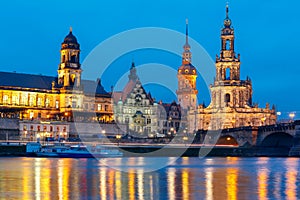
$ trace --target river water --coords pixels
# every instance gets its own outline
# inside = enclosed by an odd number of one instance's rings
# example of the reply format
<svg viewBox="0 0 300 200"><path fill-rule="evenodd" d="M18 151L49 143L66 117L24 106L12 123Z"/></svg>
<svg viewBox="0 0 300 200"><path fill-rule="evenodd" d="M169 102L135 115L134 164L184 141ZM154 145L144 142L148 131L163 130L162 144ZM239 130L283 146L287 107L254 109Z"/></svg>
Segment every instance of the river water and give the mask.
<svg viewBox="0 0 300 200"><path fill-rule="evenodd" d="M88 159L33 158L19 157L5 157L0 159L0 199L80 199L154 199L234 199L300 199L300 159L296 158L194 158L126 158ZM154 168L164 162L168 165L158 169Z"/></svg>

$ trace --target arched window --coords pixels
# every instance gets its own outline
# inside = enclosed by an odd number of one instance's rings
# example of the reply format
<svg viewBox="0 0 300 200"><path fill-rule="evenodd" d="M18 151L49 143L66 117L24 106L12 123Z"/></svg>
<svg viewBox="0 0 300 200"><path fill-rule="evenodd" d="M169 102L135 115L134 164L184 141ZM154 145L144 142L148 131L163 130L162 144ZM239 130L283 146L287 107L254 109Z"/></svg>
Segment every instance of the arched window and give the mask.
<svg viewBox="0 0 300 200"><path fill-rule="evenodd" d="M230 80L230 68L226 68L226 80Z"/></svg>
<svg viewBox="0 0 300 200"><path fill-rule="evenodd" d="M72 55L71 58L71 62L73 63L77 62L76 57L76 55Z"/></svg>
<svg viewBox="0 0 300 200"><path fill-rule="evenodd" d="M230 40L226 40L225 48L226 50L230 50L231 43Z"/></svg>
<svg viewBox="0 0 300 200"><path fill-rule="evenodd" d="M62 55L62 63L64 63L66 59L65 60L66 56L64 55Z"/></svg>
<svg viewBox="0 0 300 200"><path fill-rule="evenodd" d="M225 94L225 101L227 107L228 105L228 104L230 101L230 94L226 93L228 94Z"/></svg>

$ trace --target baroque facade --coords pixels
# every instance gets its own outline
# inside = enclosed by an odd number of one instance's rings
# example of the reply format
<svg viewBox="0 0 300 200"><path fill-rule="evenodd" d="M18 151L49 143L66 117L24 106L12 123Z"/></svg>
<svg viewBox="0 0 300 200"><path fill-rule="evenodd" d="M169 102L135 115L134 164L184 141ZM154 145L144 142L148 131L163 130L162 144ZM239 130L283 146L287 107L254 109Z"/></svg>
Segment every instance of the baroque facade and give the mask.
<svg viewBox="0 0 300 200"><path fill-rule="evenodd" d="M136 68L134 62L133 62L130 69L130 73L128 77L128 82L122 91L113 92L114 106L114 115L116 123L122 124L126 124L128 130L126 131L132 135L143 135L148 136L152 134L156 134L158 130L158 105L151 96L151 94L146 92L139 79L136 72Z"/></svg>
<svg viewBox="0 0 300 200"><path fill-rule="evenodd" d="M240 55L237 55L234 50L234 40L235 42L234 31L231 20L229 17L229 9L227 5L226 10L226 17L224 21L224 26L221 31L221 54L216 56L216 76L214 82L210 87L211 95L211 102L209 106L200 105L194 110L192 106L188 111L188 126L189 132L194 132L198 130L214 130L232 128L247 126L254 126L271 125L276 123L276 118L275 107L270 108L268 102L265 108L258 108L257 104L253 104L252 99L252 83L249 77L245 80L240 80ZM178 72L180 72L180 67Z"/></svg>
<svg viewBox="0 0 300 200"><path fill-rule="evenodd" d="M105 91L101 84L100 80L94 81L81 79L81 75L82 71L80 61L80 46L71 29L69 33L65 38L61 46L61 57L57 77L51 76L35 75L18 73L0 72L0 117L7 118L18 118L22 120L28 120L68 121L73 121L75 116L77 121L86 121L113 122L113 112L111 100L111 94Z"/></svg>
<svg viewBox="0 0 300 200"><path fill-rule="evenodd" d="M122 91L114 91L112 96L114 100L114 115L116 123L126 125L128 130L124 131L131 135L138 136L143 136L154 137L162 135L171 136L175 134L179 130L181 113L180 112L180 106L175 101L169 104L161 101L157 103L154 98L152 98L151 94L146 92L137 74L137 70L133 62L128 77L128 81L126 85Z"/></svg>

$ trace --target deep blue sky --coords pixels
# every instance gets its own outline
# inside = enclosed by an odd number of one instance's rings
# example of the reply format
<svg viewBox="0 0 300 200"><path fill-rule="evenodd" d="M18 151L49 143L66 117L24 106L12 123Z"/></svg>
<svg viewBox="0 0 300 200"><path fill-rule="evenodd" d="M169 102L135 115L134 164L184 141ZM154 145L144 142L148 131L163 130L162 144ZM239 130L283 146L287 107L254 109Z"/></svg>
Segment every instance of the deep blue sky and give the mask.
<svg viewBox="0 0 300 200"><path fill-rule="evenodd" d="M71 26L81 45L81 56L82 60L102 41L120 32L133 28L153 26L167 28L182 32L185 31L185 19L188 18L190 23L190 36L204 46L213 59L220 49L220 31L225 14L225 7L227 0L185 1L174 0L170 1L154 0L150 1L130 0L109 1L95 0L84 1L58 0L45 1L31 0L11 0L9 1L1 1L0 6L1 29L0 34L0 48L1 56L0 71L14 71L35 74L55 75L59 61L60 44ZM296 0L285 1L279 0L230 0L230 16L233 21L236 37L236 52L241 54L241 79L249 75L253 81L254 99L262 107L268 102L277 106L278 111L282 111L285 116L287 112L296 111L300 117L299 93L300 77L299 55L300 35L299 21L300 17L300 1ZM156 61L160 57L156 51L152 55L134 55L134 59L138 65ZM128 55L115 62L121 70L127 70L130 66L132 55ZM179 57L164 55L164 63L177 68L182 61ZM108 91L113 83L107 78L103 78L103 84ZM208 103L206 92L199 92L199 102L203 99ZM157 99L163 98L169 99L157 93ZM150 91L155 95L156 91Z"/></svg>

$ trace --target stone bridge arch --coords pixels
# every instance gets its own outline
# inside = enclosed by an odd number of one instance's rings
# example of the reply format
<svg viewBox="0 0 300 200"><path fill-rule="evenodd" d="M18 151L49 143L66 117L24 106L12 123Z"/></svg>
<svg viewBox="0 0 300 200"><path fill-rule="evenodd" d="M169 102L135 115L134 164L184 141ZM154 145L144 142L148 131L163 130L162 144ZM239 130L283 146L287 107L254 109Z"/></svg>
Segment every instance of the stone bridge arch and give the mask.
<svg viewBox="0 0 300 200"><path fill-rule="evenodd" d="M236 141L237 145L240 146L245 146L252 145L253 141L251 132L243 131L238 131L236 132L230 132L222 133L219 138L218 142L222 140L230 138L231 139L227 142L230 142L230 140L235 140L232 142Z"/></svg>
<svg viewBox="0 0 300 200"><path fill-rule="evenodd" d="M280 132L270 132L266 134L263 135L260 139L259 143L257 144L258 146L271 147L291 147L293 144L294 139L294 135L288 132L284 132L282 131Z"/></svg>
<svg viewBox="0 0 300 200"><path fill-rule="evenodd" d="M265 146L267 141L265 139L269 138L267 139L269 140L273 138L273 145L274 143L276 138L285 140L294 138L296 133L296 127L294 123L288 123L284 124L278 124L270 126L260 127L259 127L257 136L256 145L261 146L264 141L264 144ZM280 143L282 141L277 141ZM289 141L284 141L287 142Z"/></svg>
<svg viewBox="0 0 300 200"><path fill-rule="evenodd" d="M228 145L239 146L238 142L233 136L227 135L222 135L224 136L220 136L216 144L217 145Z"/></svg>

